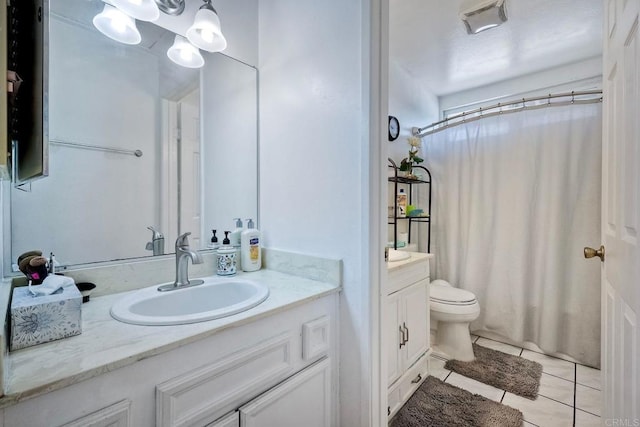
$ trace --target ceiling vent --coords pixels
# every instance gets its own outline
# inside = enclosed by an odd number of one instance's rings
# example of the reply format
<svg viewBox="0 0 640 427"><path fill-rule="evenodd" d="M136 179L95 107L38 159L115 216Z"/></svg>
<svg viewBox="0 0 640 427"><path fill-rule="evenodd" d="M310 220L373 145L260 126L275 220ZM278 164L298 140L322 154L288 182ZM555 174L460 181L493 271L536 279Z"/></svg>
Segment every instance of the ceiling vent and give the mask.
<svg viewBox="0 0 640 427"><path fill-rule="evenodd" d="M506 5L505 0L482 0L471 3L471 5L465 4L461 10L459 15L466 27L468 34L475 34L498 26L507 21Z"/></svg>

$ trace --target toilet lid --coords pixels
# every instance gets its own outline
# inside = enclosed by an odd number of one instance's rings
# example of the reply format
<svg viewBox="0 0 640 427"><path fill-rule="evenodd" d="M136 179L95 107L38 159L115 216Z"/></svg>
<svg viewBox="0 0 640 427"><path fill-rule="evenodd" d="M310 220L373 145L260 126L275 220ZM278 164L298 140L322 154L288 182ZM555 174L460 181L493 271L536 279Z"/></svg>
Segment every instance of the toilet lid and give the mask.
<svg viewBox="0 0 640 427"><path fill-rule="evenodd" d="M433 285L430 289L430 300L437 302L446 304L465 305L472 304L476 301L476 297L472 292L457 288L447 286Z"/></svg>

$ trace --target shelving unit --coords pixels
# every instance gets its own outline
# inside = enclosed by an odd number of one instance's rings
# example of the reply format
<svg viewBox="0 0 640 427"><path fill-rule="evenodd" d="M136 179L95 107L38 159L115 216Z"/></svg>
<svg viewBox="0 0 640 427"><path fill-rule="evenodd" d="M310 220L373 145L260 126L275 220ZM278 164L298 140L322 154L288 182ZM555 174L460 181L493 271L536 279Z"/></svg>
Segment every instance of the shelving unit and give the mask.
<svg viewBox="0 0 640 427"><path fill-rule="evenodd" d="M422 166L414 166L413 169L419 169L424 171L427 177L426 180L422 179L416 179L398 175L400 169L390 157L388 167L394 172L393 176L388 176L388 181L393 183L393 216L388 217L388 224L393 226L394 233L393 239L394 249L398 249L398 221L408 221L408 238L407 245L412 241L412 230L414 223L427 223L427 252L430 252L431 228L431 216L432 190L431 186L432 180L430 172L428 169ZM428 203L425 212L420 216L414 216L398 217L397 195L400 185L407 185L408 204L413 204L413 185L428 184Z"/></svg>

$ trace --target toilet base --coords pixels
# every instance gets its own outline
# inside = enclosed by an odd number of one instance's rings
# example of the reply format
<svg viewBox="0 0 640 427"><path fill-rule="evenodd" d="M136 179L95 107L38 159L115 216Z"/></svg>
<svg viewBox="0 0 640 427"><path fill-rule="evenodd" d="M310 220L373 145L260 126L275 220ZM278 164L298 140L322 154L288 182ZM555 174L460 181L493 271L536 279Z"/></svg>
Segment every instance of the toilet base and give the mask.
<svg viewBox="0 0 640 427"><path fill-rule="evenodd" d="M469 323L465 322L447 322L439 321L436 336L436 344L442 352L443 352L451 359L467 362L475 360L469 329Z"/></svg>

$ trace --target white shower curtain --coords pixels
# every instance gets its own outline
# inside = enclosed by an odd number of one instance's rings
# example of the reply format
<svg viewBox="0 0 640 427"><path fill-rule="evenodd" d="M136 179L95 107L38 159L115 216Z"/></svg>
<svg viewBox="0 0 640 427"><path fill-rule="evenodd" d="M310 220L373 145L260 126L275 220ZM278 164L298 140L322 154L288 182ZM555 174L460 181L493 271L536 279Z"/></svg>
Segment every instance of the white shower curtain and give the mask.
<svg viewBox="0 0 640 427"><path fill-rule="evenodd" d="M432 173L434 197L432 217L435 269L432 279L441 278L476 294L481 306L481 315L471 328L497 333L517 342L532 341L546 352L562 352L586 364L598 367L600 362L600 262L583 259L583 246L598 247L600 243L601 175L601 104L588 104L544 108L501 115L457 126L425 137L423 143L426 165Z"/></svg>

